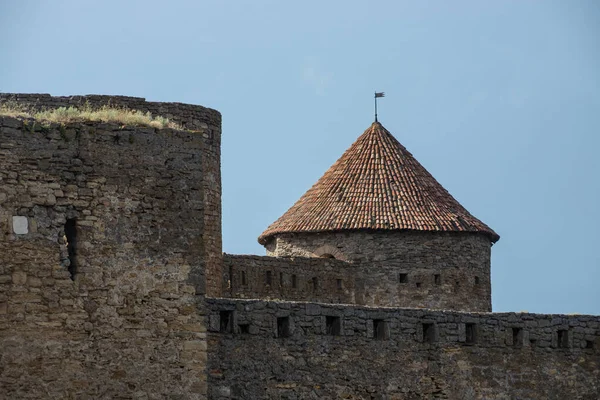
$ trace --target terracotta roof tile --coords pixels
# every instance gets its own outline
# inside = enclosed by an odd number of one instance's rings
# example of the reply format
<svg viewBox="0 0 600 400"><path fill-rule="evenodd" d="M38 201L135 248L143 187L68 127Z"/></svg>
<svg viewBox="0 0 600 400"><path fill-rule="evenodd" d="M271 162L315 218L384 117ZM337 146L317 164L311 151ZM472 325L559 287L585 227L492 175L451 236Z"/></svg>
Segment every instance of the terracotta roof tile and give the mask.
<svg viewBox="0 0 600 400"><path fill-rule="evenodd" d="M500 238L493 230L473 216L452 197L414 157L379 123L375 121L329 169L287 212L271 225L257 240L264 245L270 237L279 233L339 231L364 229L375 230L404 230L481 232L488 235L491 241L495 242Z"/></svg>

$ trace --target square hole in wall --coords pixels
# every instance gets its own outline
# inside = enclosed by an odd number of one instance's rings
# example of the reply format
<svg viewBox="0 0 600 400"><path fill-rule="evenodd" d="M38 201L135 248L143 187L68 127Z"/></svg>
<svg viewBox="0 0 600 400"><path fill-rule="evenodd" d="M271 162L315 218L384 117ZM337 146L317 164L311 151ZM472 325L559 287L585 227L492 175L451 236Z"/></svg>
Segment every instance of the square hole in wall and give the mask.
<svg viewBox="0 0 600 400"><path fill-rule="evenodd" d="M289 337L290 335L290 320L289 316L285 316L287 317L278 317L277 320L277 337L282 338Z"/></svg>
<svg viewBox="0 0 600 400"><path fill-rule="evenodd" d="M326 333L327 335L338 336L341 334L341 318L336 316L326 316Z"/></svg>
<svg viewBox="0 0 600 400"><path fill-rule="evenodd" d="M441 275L439 274L434 274L434 284L439 285L441 285Z"/></svg>
<svg viewBox="0 0 600 400"><path fill-rule="evenodd" d="M594 347L594 342L591 340L585 340L585 348L588 349L593 349Z"/></svg>
<svg viewBox="0 0 600 400"><path fill-rule="evenodd" d="M237 325L239 328L239 332L242 334L249 334L250 328L250 324L246 323L245 323Z"/></svg>
<svg viewBox="0 0 600 400"><path fill-rule="evenodd" d="M523 329L519 327L513 327L512 330L512 345L515 347L521 347L523 343Z"/></svg>
<svg viewBox="0 0 600 400"><path fill-rule="evenodd" d="M291 278L292 284L292 288L297 288L297 277L294 273Z"/></svg>
<svg viewBox="0 0 600 400"><path fill-rule="evenodd" d="M434 323L423 323L422 326L422 341L426 343L431 343L435 342L436 338L435 325Z"/></svg>
<svg viewBox="0 0 600 400"><path fill-rule="evenodd" d="M475 276L474 281L475 284L478 285L480 284L480 278L477 276Z"/></svg>
<svg viewBox="0 0 600 400"><path fill-rule="evenodd" d="M233 311L225 310L219 312L220 322L220 327L219 331L222 333L230 333L232 332L233 324Z"/></svg>
<svg viewBox="0 0 600 400"><path fill-rule="evenodd" d="M422 286L421 282L417 282L416 285L417 288L420 288Z"/></svg>
<svg viewBox="0 0 600 400"><path fill-rule="evenodd" d="M388 333L387 324L384 320L380 319L374 319L373 322L373 338L377 340L385 340L389 339Z"/></svg>
<svg viewBox="0 0 600 400"><path fill-rule="evenodd" d="M568 348L569 346L569 331L565 329L562 329L557 331L557 344L558 348Z"/></svg>
<svg viewBox="0 0 600 400"><path fill-rule="evenodd" d="M407 283L408 281L408 274L406 273L400 273L399 276L399 283Z"/></svg>
<svg viewBox="0 0 600 400"><path fill-rule="evenodd" d="M246 273L245 271L241 271L241 284L245 286L246 284L247 286L247 278Z"/></svg>
<svg viewBox="0 0 600 400"><path fill-rule="evenodd" d="M343 288L342 279L336 279L336 286L337 290L342 290Z"/></svg>
<svg viewBox="0 0 600 400"><path fill-rule="evenodd" d="M317 277L313 277L312 280L312 285L314 291L315 289L315 292L318 288L318 279Z"/></svg>
<svg viewBox="0 0 600 400"><path fill-rule="evenodd" d="M465 343L468 344L473 344L477 343L477 327L475 323L466 323L465 326Z"/></svg>

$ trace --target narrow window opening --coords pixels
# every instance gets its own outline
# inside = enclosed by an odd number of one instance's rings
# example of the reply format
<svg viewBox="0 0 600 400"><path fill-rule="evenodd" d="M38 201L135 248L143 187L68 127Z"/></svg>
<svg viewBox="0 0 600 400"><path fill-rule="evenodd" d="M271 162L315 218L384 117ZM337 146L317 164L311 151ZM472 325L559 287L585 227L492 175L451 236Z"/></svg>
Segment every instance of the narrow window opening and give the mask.
<svg viewBox="0 0 600 400"><path fill-rule="evenodd" d="M245 271L241 271L241 281L243 286L247 285L246 271L245 273Z"/></svg>
<svg viewBox="0 0 600 400"><path fill-rule="evenodd" d="M284 281L284 275L285 274L281 273L279 275L279 283L280 287L283 287Z"/></svg>
<svg viewBox="0 0 600 400"><path fill-rule="evenodd" d="M420 288L421 286L421 282L417 282L416 285L417 288Z"/></svg>
<svg viewBox="0 0 600 400"><path fill-rule="evenodd" d="M408 274L406 273L400 273L399 276L399 282L402 283L407 283L408 281Z"/></svg>
<svg viewBox="0 0 600 400"><path fill-rule="evenodd" d="M477 275L475 278L475 283L476 285L480 284L480 279Z"/></svg>
<svg viewBox="0 0 600 400"><path fill-rule="evenodd" d="M272 273L271 271L267 271L266 274L266 285L269 285L269 287L272 283Z"/></svg>
<svg viewBox="0 0 600 400"><path fill-rule="evenodd" d="M342 279L336 279L336 284L337 290L342 290L343 288Z"/></svg>
<svg viewBox="0 0 600 400"><path fill-rule="evenodd" d="M424 343L431 343L435 342L435 327L433 323L423 323L422 326L423 336L422 338Z"/></svg>
<svg viewBox="0 0 600 400"><path fill-rule="evenodd" d="M242 334L249 334L249 330L250 326L248 323L243 323L245 324L240 324L238 325L239 329L239 332Z"/></svg>
<svg viewBox="0 0 600 400"><path fill-rule="evenodd" d="M385 321L381 319L374 319L373 322L373 338L376 340L384 340L388 339L387 332L387 325Z"/></svg>
<svg viewBox="0 0 600 400"><path fill-rule="evenodd" d="M318 279L317 277L313 277L312 280L313 290L315 290L315 292L318 288Z"/></svg>
<svg viewBox="0 0 600 400"><path fill-rule="evenodd" d="M569 341L568 330L558 330L558 339L557 344L559 348L568 348L569 346Z"/></svg>
<svg viewBox="0 0 600 400"><path fill-rule="evenodd" d="M292 276L292 288L297 288L297 277L294 273Z"/></svg>
<svg viewBox="0 0 600 400"><path fill-rule="evenodd" d="M232 332L233 322L233 311L229 311L225 310L227 311L220 311L219 315L220 317L220 332L223 333L230 333Z"/></svg>
<svg viewBox="0 0 600 400"><path fill-rule="evenodd" d="M434 274L434 282L436 285L440 285L441 283L441 275L439 274Z"/></svg>
<svg viewBox="0 0 600 400"><path fill-rule="evenodd" d="M530 339L530 345L531 347L535 347L537 344L537 339Z"/></svg>
<svg viewBox="0 0 600 400"><path fill-rule="evenodd" d="M465 326L465 336L466 334L465 340L466 344L475 344L477 341L477 331L476 324L472 323L466 323Z"/></svg>
<svg viewBox="0 0 600 400"><path fill-rule="evenodd" d="M341 334L341 321L340 317L332 316L326 316L326 333L327 335L338 336Z"/></svg>
<svg viewBox="0 0 600 400"><path fill-rule="evenodd" d="M322 258L335 259L335 258L332 254L328 253L324 253L326 254L323 254L319 257Z"/></svg>
<svg viewBox="0 0 600 400"><path fill-rule="evenodd" d="M277 320L277 337L282 338L289 337L290 335L290 324L289 317L278 317Z"/></svg>
<svg viewBox="0 0 600 400"><path fill-rule="evenodd" d="M594 347L594 342L591 340L586 340L585 343L585 348L588 349L593 349Z"/></svg>
<svg viewBox="0 0 600 400"><path fill-rule="evenodd" d="M77 250L77 233L76 218L67 219L64 228L65 235L67 243L67 248L69 260L68 270L73 281L77 272L77 264L76 260Z"/></svg>
<svg viewBox="0 0 600 400"><path fill-rule="evenodd" d="M513 327L512 330L513 346L516 347L521 347L523 343L523 329L518 327Z"/></svg>

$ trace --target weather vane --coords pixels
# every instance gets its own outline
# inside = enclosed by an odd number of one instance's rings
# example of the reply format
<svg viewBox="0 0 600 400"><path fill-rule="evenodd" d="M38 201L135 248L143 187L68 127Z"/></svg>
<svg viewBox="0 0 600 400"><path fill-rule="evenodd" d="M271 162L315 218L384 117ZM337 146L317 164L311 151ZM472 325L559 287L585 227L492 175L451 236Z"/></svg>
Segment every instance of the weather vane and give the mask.
<svg viewBox="0 0 600 400"><path fill-rule="evenodd" d="M375 97L374 95L375 101L375 122L378 122L377 115L377 98L381 97L385 97L385 93L383 92L375 92Z"/></svg>

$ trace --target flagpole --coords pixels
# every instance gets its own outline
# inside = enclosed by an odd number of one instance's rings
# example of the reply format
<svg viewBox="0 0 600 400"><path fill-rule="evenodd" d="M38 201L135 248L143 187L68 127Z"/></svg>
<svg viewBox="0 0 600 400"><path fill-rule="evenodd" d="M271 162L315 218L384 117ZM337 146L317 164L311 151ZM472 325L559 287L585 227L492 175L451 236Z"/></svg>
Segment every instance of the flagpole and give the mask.
<svg viewBox="0 0 600 400"><path fill-rule="evenodd" d="M378 122L377 115L377 93L375 92L374 100L375 104L375 122Z"/></svg>

